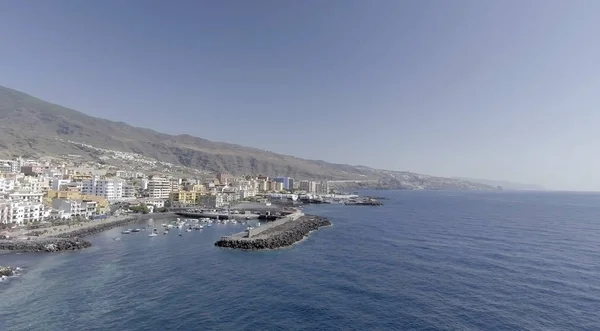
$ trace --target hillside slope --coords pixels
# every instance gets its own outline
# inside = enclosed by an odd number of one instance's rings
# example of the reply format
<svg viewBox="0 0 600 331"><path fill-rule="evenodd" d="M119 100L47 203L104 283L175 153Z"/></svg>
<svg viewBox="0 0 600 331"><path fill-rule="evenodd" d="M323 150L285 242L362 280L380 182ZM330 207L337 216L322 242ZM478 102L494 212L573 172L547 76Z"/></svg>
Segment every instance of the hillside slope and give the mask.
<svg viewBox="0 0 600 331"><path fill-rule="evenodd" d="M25 155L37 156L50 155L78 154L81 152L75 145L62 143L55 138L90 144L97 147L141 154L162 161L215 172L229 172L235 174L244 174L248 173L272 175L285 175L300 179L370 180L357 185L391 188L422 189L490 189L489 186L462 180L419 175L406 172L386 171L360 166L333 164L322 161L307 160L248 147L225 143L215 142L188 135L168 135L144 128L134 127L124 123L92 117L80 112L47 102L12 89L0 87L0 156Z"/></svg>

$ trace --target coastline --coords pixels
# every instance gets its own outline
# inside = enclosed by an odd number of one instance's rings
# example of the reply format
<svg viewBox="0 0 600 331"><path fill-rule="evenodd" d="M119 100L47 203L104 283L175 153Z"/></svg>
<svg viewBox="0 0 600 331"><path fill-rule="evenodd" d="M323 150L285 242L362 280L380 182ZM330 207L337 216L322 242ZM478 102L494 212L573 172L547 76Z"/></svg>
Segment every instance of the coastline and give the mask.
<svg viewBox="0 0 600 331"><path fill-rule="evenodd" d="M29 236L28 239L17 238L0 240L0 250L7 251L34 252L53 252L82 249L92 246L91 242L81 239L83 237L95 234L128 224L156 218L157 219L166 218L175 216L175 213L159 213L155 214L130 215L116 216L111 216L105 220L85 222L78 226L73 226L63 225L54 227L42 228L37 229L29 232L38 231L44 232L36 236Z"/></svg>

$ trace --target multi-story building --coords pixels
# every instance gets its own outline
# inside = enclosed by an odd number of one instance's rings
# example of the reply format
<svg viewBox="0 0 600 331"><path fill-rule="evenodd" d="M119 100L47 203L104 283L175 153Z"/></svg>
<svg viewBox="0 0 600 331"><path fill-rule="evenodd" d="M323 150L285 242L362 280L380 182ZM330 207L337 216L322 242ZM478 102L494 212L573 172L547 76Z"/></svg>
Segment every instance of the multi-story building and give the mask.
<svg viewBox="0 0 600 331"><path fill-rule="evenodd" d="M316 189L316 183L312 181L305 180L301 180L299 184L299 189L308 193L315 193Z"/></svg>
<svg viewBox="0 0 600 331"><path fill-rule="evenodd" d="M46 190L49 186L49 182L44 176L38 177L25 176L20 178L19 179L17 185L18 185L20 189L35 191L43 191L45 186Z"/></svg>
<svg viewBox="0 0 600 331"><path fill-rule="evenodd" d="M33 176L38 175L43 173L44 168L38 165L26 165L21 167L20 168L20 172L28 176Z"/></svg>
<svg viewBox="0 0 600 331"><path fill-rule="evenodd" d="M168 179L160 177L152 177L148 183L148 189L149 197L159 199L168 199L171 191L171 183Z"/></svg>
<svg viewBox="0 0 600 331"><path fill-rule="evenodd" d="M44 206L41 202L27 201L12 201L10 205L10 223L16 223L20 225L43 220L44 215Z"/></svg>
<svg viewBox="0 0 600 331"><path fill-rule="evenodd" d="M295 189L294 180L293 178L289 178L288 181L288 187L286 189L289 191L291 191Z"/></svg>
<svg viewBox="0 0 600 331"><path fill-rule="evenodd" d="M22 158L18 158L14 160L0 160L0 173L19 173L23 162Z"/></svg>
<svg viewBox="0 0 600 331"><path fill-rule="evenodd" d="M61 186L65 185L70 183L70 180L66 179L53 179L52 181L51 179L50 189L57 191L61 190Z"/></svg>
<svg viewBox="0 0 600 331"><path fill-rule="evenodd" d="M43 199L43 193L30 190L18 190L8 194L9 200L13 201L14 202L25 202L42 203Z"/></svg>
<svg viewBox="0 0 600 331"><path fill-rule="evenodd" d="M15 180L6 178L0 177L0 194L5 194L11 192L15 189Z"/></svg>
<svg viewBox="0 0 600 331"><path fill-rule="evenodd" d="M329 185L327 181L323 181L316 183L315 189L315 193L320 194L329 194Z"/></svg>
<svg viewBox="0 0 600 331"><path fill-rule="evenodd" d="M197 205L202 207L215 208L220 208L226 206L235 201L237 201L238 197L237 193L218 193L214 195L210 195L198 196L197 201Z"/></svg>
<svg viewBox="0 0 600 331"><path fill-rule="evenodd" d="M283 190L284 186L284 184L280 182L272 181L270 182L269 183L269 189L270 191L279 192Z"/></svg>
<svg viewBox="0 0 600 331"><path fill-rule="evenodd" d="M11 214L10 216L11 208L11 204L9 200L1 199L0 200L0 223L7 224L11 222Z"/></svg>
<svg viewBox="0 0 600 331"><path fill-rule="evenodd" d="M293 187L293 179L289 177L275 177L277 178L273 178L273 182L282 183L283 185L283 189L287 190L291 190L292 189L290 185L290 183L291 183Z"/></svg>
<svg viewBox="0 0 600 331"><path fill-rule="evenodd" d="M100 196L110 201L122 199L123 195L123 181L118 179L103 179L98 176L94 176L91 180L87 180L83 182L82 193L91 195Z"/></svg>
<svg viewBox="0 0 600 331"><path fill-rule="evenodd" d="M46 196L49 201L56 199L79 200L94 201L96 206L96 214L102 214L108 209L109 203L105 198L97 196L91 195L86 195L82 194L78 191L71 191L65 190L61 191L57 191L49 190ZM52 202L48 203L52 206Z"/></svg>
<svg viewBox="0 0 600 331"><path fill-rule="evenodd" d="M257 187L258 191L263 192L265 192L269 190L270 188L269 182L264 180L258 182Z"/></svg>
<svg viewBox="0 0 600 331"><path fill-rule="evenodd" d="M172 191L169 195L169 199L172 203L173 204L179 206L188 206L195 205L198 196L198 192L192 191L185 191L179 190L181 191Z"/></svg>
<svg viewBox="0 0 600 331"><path fill-rule="evenodd" d="M220 183L221 184L228 184L232 177L230 174L224 173L218 173L217 175L217 179Z"/></svg>
<svg viewBox="0 0 600 331"><path fill-rule="evenodd" d="M140 178L144 177L144 174L139 172L123 171L116 171L115 176L121 178L127 179L134 178Z"/></svg>
<svg viewBox="0 0 600 331"><path fill-rule="evenodd" d="M54 199L52 205L55 210L61 211L63 216L67 218L75 216L91 217L97 214L97 202L92 200L81 200L59 199Z"/></svg>
<svg viewBox="0 0 600 331"><path fill-rule="evenodd" d="M124 184L126 185L123 185L123 191L122 198L125 199L135 199L136 188L132 185L128 184Z"/></svg>

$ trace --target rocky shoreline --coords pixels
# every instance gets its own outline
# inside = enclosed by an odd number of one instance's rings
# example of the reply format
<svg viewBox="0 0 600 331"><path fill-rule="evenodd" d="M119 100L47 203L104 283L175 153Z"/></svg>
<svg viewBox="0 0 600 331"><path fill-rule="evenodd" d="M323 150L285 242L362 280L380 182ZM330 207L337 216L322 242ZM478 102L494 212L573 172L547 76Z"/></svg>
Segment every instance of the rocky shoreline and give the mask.
<svg viewBox="0 0 600 331"><path fill-rule="evenodd" d="M91 242L76 238L55 238L49 237L47 238L35 238L28 240L0 240L0 250L8 250L24 252L48 252L71 251L91 247Z"/></svg>
<svg viewBox="0 0 600 331"><path fill-rule="evenodd" d="M13 276L16 272L16 268L14 268L7 266L0 266L0 278Z"/></svg>
<svg viewBox="0 0 600 331"><path fill-rule="evenodd" d="M258 250L284 248L290 246L306 237L311 232L325 226L330 226L331 222L326 218L317 216L307 215L293 221L290 221L259 233L256 237L250 238L237 238L235 237L223 238L215 243L215 246L226 248L249 250Z"/></svg>
<svg viewBox="0 0 600 331"><path fill-rule="evenodd" d="M86 236L96 234L113 228L140 221L139 217L131 217L125 219L102 223L96 225L79 228L71 229L66 232L44 237L39 237L31 236L27 239L10 239L0 240L0 250L7 250L25 252L50 252L69 251L83 249L92 246L90 242L79 238ZM44 234L47 230L43 231L35 231L40 234ZM27 233L31 235L34 231Z"/></svg>

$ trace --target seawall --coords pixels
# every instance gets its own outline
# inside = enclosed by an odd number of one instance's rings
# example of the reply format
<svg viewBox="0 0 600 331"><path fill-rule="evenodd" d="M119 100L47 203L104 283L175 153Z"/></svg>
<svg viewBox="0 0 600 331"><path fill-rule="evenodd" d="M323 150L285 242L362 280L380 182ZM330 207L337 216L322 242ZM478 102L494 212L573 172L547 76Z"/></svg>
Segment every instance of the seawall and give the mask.
<svg viewBox="0 0 600 331"><path fill-rule="evenodd" d="M25 252L53 252L75 250L86 248L91 246L91 242L76 238L36 238L29 240L0 240L0 250L9 250Z"/></svg>
<svg viewBox="0 0 600 331"><path fill-rule="evenodd" d="M309 233L322 227L331 225L331 223L327 218L311 215L307 215L299 217L283 220L278 224L273 225L249 237L243 237L239 235L240 234L227 237L223 237L215 243L215 246L229 248L247 250L257 250L281 248L290 246L306 237Z"/></svg>

